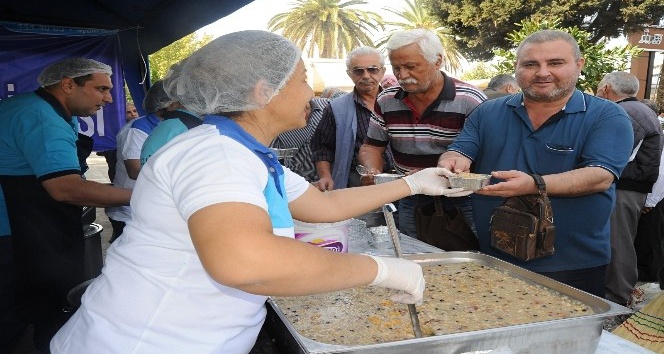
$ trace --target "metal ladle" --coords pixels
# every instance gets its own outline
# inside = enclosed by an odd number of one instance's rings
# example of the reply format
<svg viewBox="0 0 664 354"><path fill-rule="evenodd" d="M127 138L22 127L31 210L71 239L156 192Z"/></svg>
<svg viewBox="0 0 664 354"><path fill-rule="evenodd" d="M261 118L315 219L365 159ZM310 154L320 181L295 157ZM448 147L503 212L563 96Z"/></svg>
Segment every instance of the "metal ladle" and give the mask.
<svg viewBox="0 0 664 354"><path fill-rule="evenodd" d="M359 176L364 176L371 175L368 168L362 165L357 165L356 167L356 171L361 175Z"/></svg>
<svg viewBox="0 0 664 354"><path fill-rule="evenodd" d="M395 249L395 253L398 258L403 258L403 255L400 243L399 232L396 226L393 215L397 208L391 203L383 205L383 210L387 226ZM407 304L412 325L415 337L419 338L423 337L421 328L416 308L414 304Z"/></svg>

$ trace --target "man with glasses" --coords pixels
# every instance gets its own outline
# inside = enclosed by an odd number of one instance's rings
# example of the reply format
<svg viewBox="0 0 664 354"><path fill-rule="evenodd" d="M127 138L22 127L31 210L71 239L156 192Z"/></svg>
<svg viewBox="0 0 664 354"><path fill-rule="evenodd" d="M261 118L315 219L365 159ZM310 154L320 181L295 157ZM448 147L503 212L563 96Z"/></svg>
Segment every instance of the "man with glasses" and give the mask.
<svg viewBox="0 0 664 354"><path fill-rule="evenodd" d="M348 55L346 61L348 75L355 83L354 91L333 100L323 111L323 116L311 140L312 155L319 178L316 184L321 191L326 191L361 185L360 176L356 171L358 152L365 139L370 119L373 113L376 98L381 89L379 84L385 72L384 57L380 51L371 47L364 46L352 50ZM386 160L391 160L391 156L385 156Z"/></svg>
<svg viewBox="0 0 664 354"><path fill-rule="evenodd" d="M448 76L440 70L444 60L442 44L435 33L422 29L396 31L390 38L386 45L392 69L401 87L394 87L386 90L378 97L376 105L376 114L370 123L365 144L360 149L359 162L370 170L371 175L383 171L384 162L381 156L387 150L392 152L394 157L394 166L399 173L409 174L428 167L437 166L438 158L454 140L461 130L467 117L486 97L481 90L471 85ZM410 196L399 201L399 225L401 232L413 237L417 237L414 213L416 205L434 204L431 197ZM443 198L443 206L447 211L454 212L457 208L462 211L468 223L474 231L470 198Z"/></svg>

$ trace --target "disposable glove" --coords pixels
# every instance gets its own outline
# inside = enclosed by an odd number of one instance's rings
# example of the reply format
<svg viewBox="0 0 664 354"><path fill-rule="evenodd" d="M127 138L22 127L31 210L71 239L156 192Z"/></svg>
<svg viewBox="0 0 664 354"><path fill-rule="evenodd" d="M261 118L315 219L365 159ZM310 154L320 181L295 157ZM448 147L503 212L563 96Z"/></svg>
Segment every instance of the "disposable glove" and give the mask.
<svg viewBox="0 0 664 354"><path fill-rule="evenodd" d="M410 304L421 303L423 298L423 294L425 283L422 271L422 267L418 264L409 260L397 258L370 256L378 264L378 271L375 279L370 285L399 290L406 292L390 296L393 301Z"/></svg>
<svg viewBox="0 0 664 354"><path fill-rule="evenodd" d="M413 174L403 177L410 188L411 192L411 195L422 194L433 196L461 197L469 195L473 193L472 191L466 191L461 188L451 188L447 176L452 176L455 174L447 169L438 167L434 167L421 170Z"/></svg>

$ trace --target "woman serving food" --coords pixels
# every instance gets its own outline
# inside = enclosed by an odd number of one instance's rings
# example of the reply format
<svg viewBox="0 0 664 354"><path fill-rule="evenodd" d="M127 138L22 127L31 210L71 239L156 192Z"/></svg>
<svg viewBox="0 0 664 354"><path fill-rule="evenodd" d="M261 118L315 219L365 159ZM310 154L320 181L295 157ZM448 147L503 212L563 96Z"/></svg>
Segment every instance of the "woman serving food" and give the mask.
<svg viewBox="0 0 664 354"><path fill-rule="evenodd" d="M301 177L280 165L269 144L280 133L306 126L306 105L313 96L299 48L283 37L265 31L242 31L219 37L187 58L178 76L167 77L164 81L167 92L194 113L205 116L203 124L175 138L156 153L143 168L136 184L131 201L133 216L119 239L108 249L104 271L88 288L82 300L82 305L51 342L52 353L246 353L252 348L266 315L264 304L268 295L290 296L320 293L367 285L400 290L393 300L414 304L422 299L424 280L420 266L409 260L332 252L294 239L293 218L310 223L336 222L363 214L384 204L412 194L463 196L471 192L450 188L446 176L451 173L441 168L430 168L389 183L322 193Z"/></svg>

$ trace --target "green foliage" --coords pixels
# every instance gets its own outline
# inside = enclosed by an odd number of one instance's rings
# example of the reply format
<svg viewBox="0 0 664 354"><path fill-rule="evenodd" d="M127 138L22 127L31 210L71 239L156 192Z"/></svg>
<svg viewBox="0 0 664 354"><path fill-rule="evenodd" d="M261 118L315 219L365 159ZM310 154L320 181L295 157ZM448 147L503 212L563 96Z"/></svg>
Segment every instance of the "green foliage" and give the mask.
<svg viewBox="0 0 664 354"><path fill-rule="evenodd" d="M128 87L126 83L126 81L123 87L125 94L125 95L127 102L129 102L133 103L133 99L130 92Z"/></svg>
<svg viewBox="0 0 664 354"><path fill-rule="evenodd" d="M314 57L314 53L318 51L320 58L344 58L347 52L362 45L375 46L369 34L373 31L384 30L384 23L381 16L374 12L355 9L351 6L360 5L367 5L366 1L360 0L349 0L342 2L338 0L297 0L291 10L275 15L268 23L268 28L272 31L280 31L283 36L291 40L310 57Z"/></svg>
<svg viewBox="0 0 664 354"><path fill-rule="evenodd" d="M480 62L471 69L466 71L461 77L461 79L466 81L473 80L490 79L499 73L493 66L484 62Z"/></svg>
<svg viewBox="0 0 664 354"><path fill-rule="evenodd" d="M493 52L500 59L495 69L500 73L514 74L515 70L514 66L516 61L516 48L527 36L541 29L558 29L569 33L577 40L582 56L586 59L582 74L577 83L577 88L583 91L595 93L598 84L606 73L625 70L631 58L641 53L642 49L628 45L621 47L607 48L607 40L601 40L596 43L590 41L591 34L576 27L562 27L560 20L555 19L551 20L524 20L516 25L519 29L507 34L508 49L498 49Z"/></svg>
<svg viewBox="0 0 664 354"><path fill-rule="evenodd" d="M432 16L422 4L422 0L405 0L406 7L401 9L384 8L382 9L400 17L404 21L392 22L386 22L385 24L393 28L387 32L385 36L378 41L376 45L381 46L385 44L393 33L398 30L422 28L435 32L438 36L445 50L443 69L447 71L456 71L462 68L462 63L465 59L457 48L456 40L449 30L443 26L441 22L434 16Z"/></svg>
<svg viewBox="0 0 664 354"><path fill-rule="evenodd" d="M447 28L451 29L459 41L459 49L468 58L475 60L486 60L491 58L494 49L509 47L508 34L518 29L517 25L525 20L544 20L559 19L562 27L576 27L588 33L588 40L593 43L597 43L604 38L612 38L641 29L644 24L657 24L664 15L664 0L560 0L556 1L544 0L423 0L425 5L441 22Z"/></svg>
<svg viewBox="0 0 664 354"><path fill-rule="evenodd" d="M204 35L198 38L194 32L178 40L149 56L150 70L150 79L153 83L163 78L171 66L172 65L186 58L198 49L202 47L213 39L211 35Z"/></svg>

